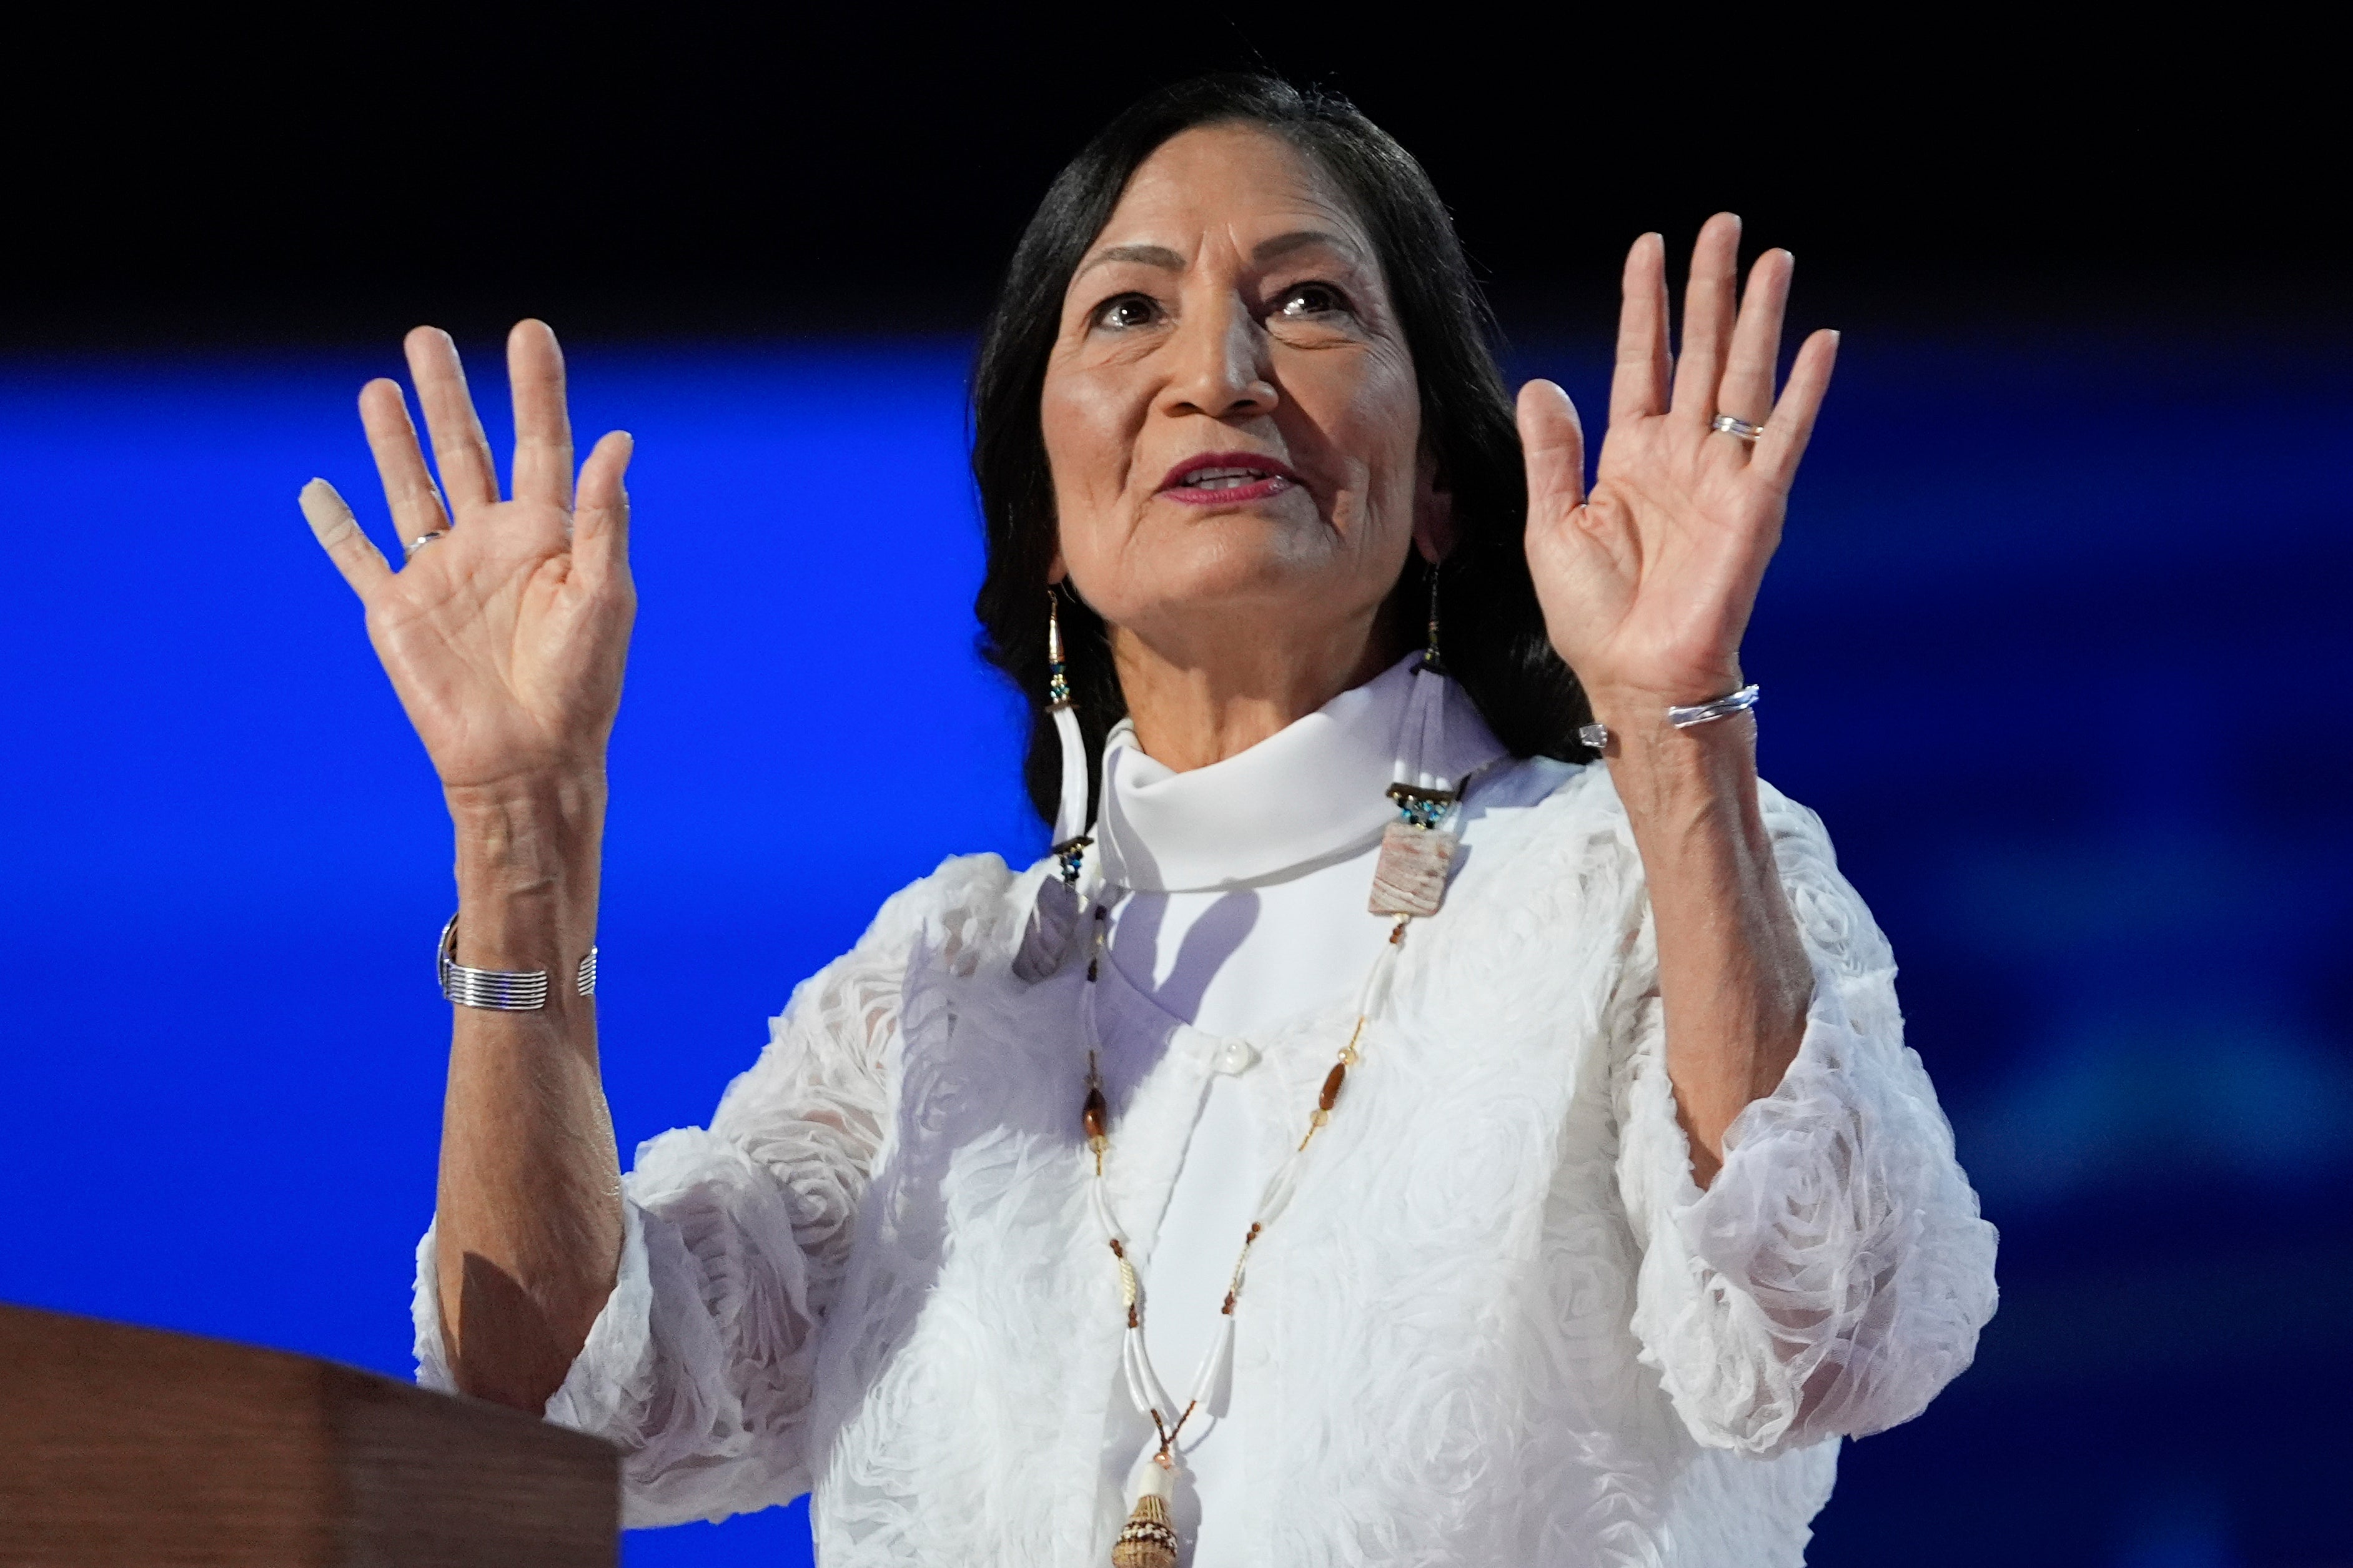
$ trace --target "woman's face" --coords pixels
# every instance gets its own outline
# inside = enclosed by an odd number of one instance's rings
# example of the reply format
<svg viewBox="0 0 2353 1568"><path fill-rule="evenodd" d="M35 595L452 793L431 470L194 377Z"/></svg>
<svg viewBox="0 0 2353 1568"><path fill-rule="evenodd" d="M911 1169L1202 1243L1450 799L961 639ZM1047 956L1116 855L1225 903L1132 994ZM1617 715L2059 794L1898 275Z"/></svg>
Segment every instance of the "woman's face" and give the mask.
<svg viewBox="0 0 2353 1568"><path fill-rule="evenodd" d="M1042 418L1060 527L1056 568L1112 626L1188 663L1208 637L1355 639L1341 662L1359 663L1377 607L1396 582L1419 519L1430 545L1443 545L1444 508L1420 452L1419 401L1413 366L1373 248L1356 216L1314 163L1280 137L1252 125L1189 130L1166 142L1139 169L1072 278L1043 388Z"/></svg>

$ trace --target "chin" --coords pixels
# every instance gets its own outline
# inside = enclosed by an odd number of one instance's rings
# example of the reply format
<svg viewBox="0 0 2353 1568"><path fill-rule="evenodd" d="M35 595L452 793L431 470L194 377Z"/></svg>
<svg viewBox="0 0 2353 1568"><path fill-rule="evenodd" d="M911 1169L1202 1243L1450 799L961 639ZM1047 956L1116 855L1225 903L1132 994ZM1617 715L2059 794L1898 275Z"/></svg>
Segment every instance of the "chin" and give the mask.
<svg viewBox="0 0 2353 1568"><path fill-rule="evenodd" d="M1220 635L1229 635L1236 625L1291 627L1350 619L1364 607L1354 602L1367 595L1345 563L1328 551L1302 550L1262 526L1213 541L1198 540L1196 548L1161 554L1123 585L1124 590L1097 603L1108 620L1148 633L1155 629L1181 634L1188 625L1219 626ZM1376 605L1383 595L1377 588L1368 597Z"/></svg>
<svg viewBox="0 0 2353 1568"><path fill-rule="evenodd" d="M1349 620L1385 597L1395 578L1395 566L1370 582L1363 554L1317 510L1304 490L1282 497L1227 506L1151 504L1116 554L1073 564L1083 595L1108 621L1141 630L1154 626L1177 631L1187 618L1231 626L1237 617L1273 625Z"/></svg>

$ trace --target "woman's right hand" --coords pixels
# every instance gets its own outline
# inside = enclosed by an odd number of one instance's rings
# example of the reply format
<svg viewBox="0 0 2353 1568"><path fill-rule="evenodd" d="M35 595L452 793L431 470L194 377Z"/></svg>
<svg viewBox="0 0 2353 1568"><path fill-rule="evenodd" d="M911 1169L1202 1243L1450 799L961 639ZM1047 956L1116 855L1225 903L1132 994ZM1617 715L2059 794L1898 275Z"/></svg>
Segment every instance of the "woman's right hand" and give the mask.
<svg viewBox="0 0 2353 1568"><path fill-rule="evenodd" d="M494 467L448 336L427 328L408 334L406 353L448 499L445 513L396 384L380 379L362 390L361 415L408 561L394 573L331 486L315 479L301 495L306 519L364 605L370 637L443 783L457 831L460 964L568 975L595 942L607 744L618 703L635 596L626 555L628 436L605 436L575 479L561 354L547 326L525 321L508 340L516 429L512 500L501 500ZM613 1287L624 1231L618 1166L598 1070L594 1003L559 984L536 1011L454 1008L435 1237L444 1355L460 1390L535 1412L560 1385Z"/></svg>
<svg viewBox="0 0 2353 1568"><path fill-rule="evenodd" d="M575 500L562 354L550 328L528 320L515 326L507 342L516 434L512 500L501 500L495 468L451 339L438 329L417 328L406 340L406 354L448 497L436 490L397 383L381 378L362 390L360 412L407 560L396 574L363 531L342 497L323 479L313 479L300 495L306 521L364 605L370 638L453 804L533 795L547 785L602 781L606 747L617 708L636 596L627 558L628 501L622 479L633 446L624 432L605 435L580 469Z"/></svg>

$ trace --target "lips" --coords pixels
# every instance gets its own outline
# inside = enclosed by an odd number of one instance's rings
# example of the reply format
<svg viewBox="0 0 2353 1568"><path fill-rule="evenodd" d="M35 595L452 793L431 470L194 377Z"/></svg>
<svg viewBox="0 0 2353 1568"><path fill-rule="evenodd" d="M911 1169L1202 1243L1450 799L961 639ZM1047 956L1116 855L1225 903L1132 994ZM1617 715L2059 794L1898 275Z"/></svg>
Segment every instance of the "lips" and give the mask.
<svg viewBox="0 0 2353 1568"><path fill-rule="evenodd" d="M1301 485L1297 474L1279 459L1259 453L1232 451L1198 454L1179 463L1165 477L1158 493L1181 503L1198 505L1236 505L1274 496Z"/></svg>

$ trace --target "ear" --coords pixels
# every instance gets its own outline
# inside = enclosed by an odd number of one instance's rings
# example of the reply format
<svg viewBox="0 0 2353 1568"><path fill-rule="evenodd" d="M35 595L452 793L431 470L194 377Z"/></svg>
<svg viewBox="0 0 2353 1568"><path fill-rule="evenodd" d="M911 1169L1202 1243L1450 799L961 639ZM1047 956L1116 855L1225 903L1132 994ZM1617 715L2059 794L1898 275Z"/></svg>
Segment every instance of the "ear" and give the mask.
<svg viewBox="0 0 2353 1568"><path fill-rule="evenodd" d="M1061 552L1058 546L1051 559L1046 577L1046 581L1050 590L1063 584L1068 576L1068 567Z"/></svg>
<svg viewBox="0 0 2353 1568"><path fill-rule="evenodd" d="M1433 456L1425 449L1417 460L1413 535L1415 545L1425 561L1434 566L1441 563L1455 546L1456 535L1451 492Z"/></svg>

